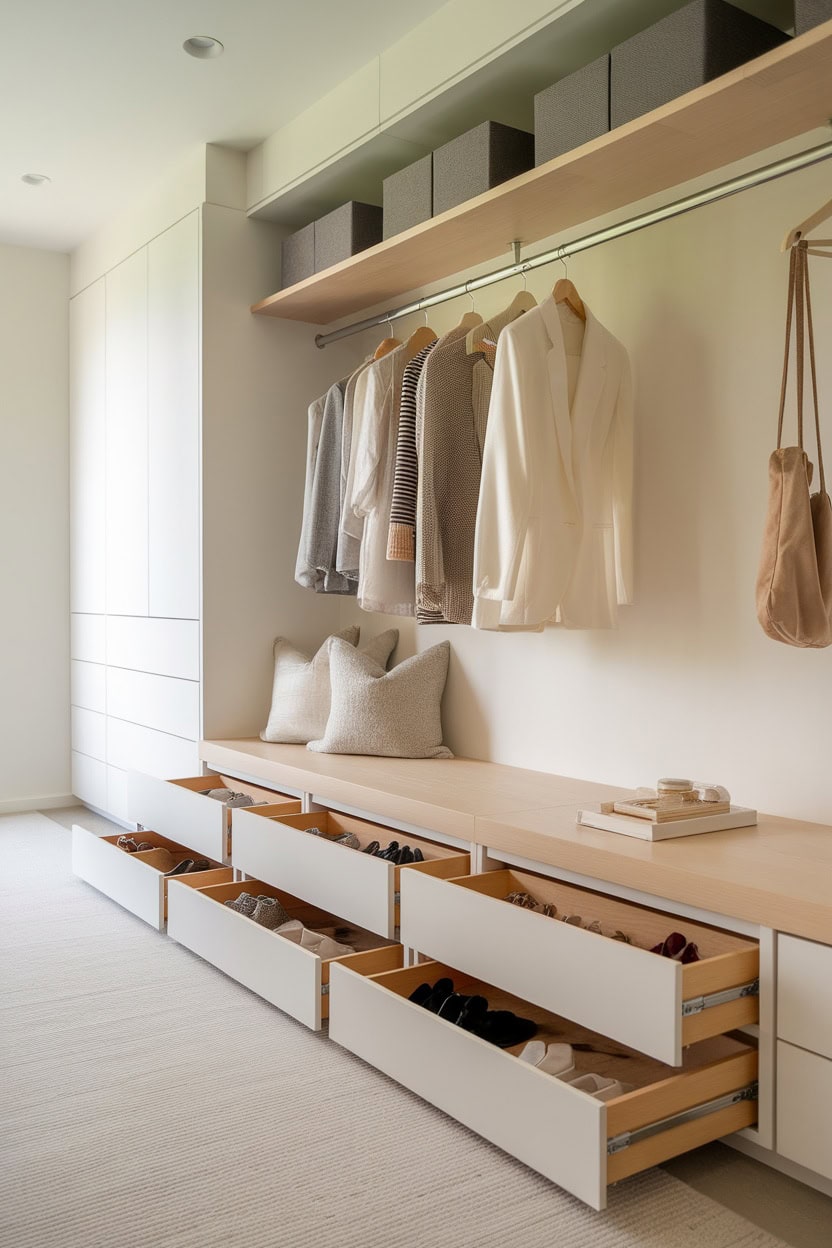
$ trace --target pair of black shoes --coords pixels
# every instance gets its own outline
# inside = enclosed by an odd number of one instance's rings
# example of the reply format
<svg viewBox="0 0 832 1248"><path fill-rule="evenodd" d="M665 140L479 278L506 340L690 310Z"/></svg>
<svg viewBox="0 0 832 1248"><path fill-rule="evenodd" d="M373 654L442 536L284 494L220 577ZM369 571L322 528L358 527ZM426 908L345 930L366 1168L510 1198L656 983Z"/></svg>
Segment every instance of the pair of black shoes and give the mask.
<svg viewBox="0 0 832 1248"><path fill-rule="evenodd" d="M468 996L454 991L453 981L446 977L440 979L432 986L428 983L420 984L410 995L409 999L454 1024L501 1048L509 1048L531 1039L537 1033L537 1024L505 1010L489 1010L487 998L477 995Z"/></svg>
<svg viewBox="0 0 832 1248"><path fill-rule="evenodd" d="M422 852L419 848L413 849L407 845L399 846L398 842L394 840L382 851L379 842L374 840L366 846L363 852L391 862L398 866L425 861Z"/></svg>

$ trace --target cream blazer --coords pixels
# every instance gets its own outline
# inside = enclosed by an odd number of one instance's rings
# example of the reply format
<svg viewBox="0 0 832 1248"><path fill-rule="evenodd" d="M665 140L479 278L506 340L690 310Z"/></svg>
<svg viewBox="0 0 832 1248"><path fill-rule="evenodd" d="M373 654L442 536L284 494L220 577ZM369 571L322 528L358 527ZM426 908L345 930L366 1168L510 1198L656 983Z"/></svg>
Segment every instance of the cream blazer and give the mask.
<svg viewBox="0 0 832 1248"><path fill-rule="evenodd" d="M474 560L474 627L487 629L516 628L535 629L550 621L572 628L614 628L618 604L632 602L633 564L633 413L629 361L624 347L596 320L588 307L576 390L571 410L569 406L566 356L558 307L551 296L504 329L498 341L476 524Z"/></svg>

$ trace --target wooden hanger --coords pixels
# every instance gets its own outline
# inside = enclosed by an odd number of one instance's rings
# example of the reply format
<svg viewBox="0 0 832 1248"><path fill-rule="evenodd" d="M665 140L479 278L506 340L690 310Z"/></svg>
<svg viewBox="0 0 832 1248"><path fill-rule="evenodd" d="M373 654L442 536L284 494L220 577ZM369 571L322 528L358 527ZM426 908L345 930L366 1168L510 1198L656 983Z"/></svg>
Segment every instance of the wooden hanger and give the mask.
<svg viewBox="0 0 832 1248"><path fill-rule="evenodd" d="M523 272L524 288L516 293L510 305L500 317L506 324L518 319L521 315L537 306L537 302L533 295L526 289L525 281L527 281ZM490 331L488 325L482 325L471 328L466 339L466 354L472 354L488 346L493 350L497 344L485 341L485 337Z"/></svg>
<svg viewBox="0 0 832 1248"><path fill-rule="evenodd" d="M376 349L373 355L373 360L377 361L393 350L401 345L401 341L393 336L393 329L392 322L388 319L388 324L390 328L390 336L382 340Z"/></svg>
<svg viewBox="0 0 832 1248"><path fill-rule="evenodd" d="M425 320L424 325L420 326L410 335L405 345L405 363L409 362L422 350L437 340L437 335L427 322L427 309L424 310Z"/></svg>
<svg viewBox="0 0 832 1248"><path fill-rule="evenodd" d="M555 283L552 293L553 298L556 304L564 304L570 308L580 320L586 322L586 310L579 294L574 284L568 277L568 268L565 256L561 253L558 258L564 267L565 275ZM564 248L559 249L562 253Z"/></svg>
<svg viewBox="0 0 832 1248"><path fill-rule="evenodd" d="M814 228L832 217L832 200L829 200L806 219L787 233L781 245L781 253L790 250L797 242L806 241L813 246L832 246L832 239L805 239L806 234ZM809 254L818 255L829 255L829 253L811 250Z"/></svg>
<svg viewBox="0 0 832 1248"><path fill-rule="evenodd" d="M464 329L468 331L482 324L482 317L475 311L473 295L468 290L468 284L466 281L466 292L471 300L471 309L462 316L455 329L459 330Z"/></svg>

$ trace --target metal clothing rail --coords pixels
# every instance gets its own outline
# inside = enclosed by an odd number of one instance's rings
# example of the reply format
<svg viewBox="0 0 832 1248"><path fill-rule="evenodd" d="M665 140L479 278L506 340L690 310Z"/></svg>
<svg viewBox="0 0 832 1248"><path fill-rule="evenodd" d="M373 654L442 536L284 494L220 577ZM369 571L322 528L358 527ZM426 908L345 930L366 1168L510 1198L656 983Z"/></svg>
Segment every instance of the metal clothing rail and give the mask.
<svg viewBox="0 0 832 1248"><path fill-rule="evenodd" d="M832 141L830 141L641 214L523 260L519 259L519 243L514 243L515 263L434 294L379 314L364 319L330 332L316 335L315 344L321 349L330 343L453 299L506 279L546 265L691 211L821 162L832 157Z"/></svg>

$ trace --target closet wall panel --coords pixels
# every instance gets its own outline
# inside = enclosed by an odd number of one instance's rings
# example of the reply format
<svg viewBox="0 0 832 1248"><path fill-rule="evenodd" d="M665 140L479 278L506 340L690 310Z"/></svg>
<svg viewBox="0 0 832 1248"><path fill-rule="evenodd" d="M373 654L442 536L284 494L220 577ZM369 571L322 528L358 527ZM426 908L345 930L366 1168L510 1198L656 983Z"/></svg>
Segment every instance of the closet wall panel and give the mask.
<svg viewBox="0 0 832 1248"><path fill-rule="evenodd" d="M200 679L200 651L199 622L135 617L112 617L106 620L106 648L108 665L196 681Z"/></svg>
<svg viewBox="0 0 832 1248"><path fill-rule="evenodd" d="M148 519L149 615L196 619L200 611L200 457L199 348L200 318L200 214L195 211L151 242L148 247Z"/></svg>
<svg viewBox="0 0 832 1248"><path fill-rule="evenodd" d="M71 705L102 713L106 711L106 669L103 664L84 662L72 659L70 665Z"/></svg>
<svg viewBox="0 0 832 1248"><path fill-rule="evenodd" d="M78 612L103 612L106 608L105 585L105 516L106 512L105 473L105 284L103 277L71 300L70 309L70 610Z"/></svg>
<svg viewBox="0 0 832 1248"><path fill-rule="evenodd" d="M109 614L148 615L148 467L147 368L147 249L142 249L106 275L106 609Z"/></svg>
<svg viewBox="0 0 832 1248"><path fill-rule="evenodd" d="M199 738L199 685L195 682L110 667L107 672L107 709L109 715L179 736L194 739Z"/></svg>

